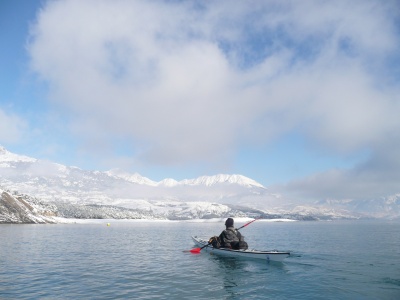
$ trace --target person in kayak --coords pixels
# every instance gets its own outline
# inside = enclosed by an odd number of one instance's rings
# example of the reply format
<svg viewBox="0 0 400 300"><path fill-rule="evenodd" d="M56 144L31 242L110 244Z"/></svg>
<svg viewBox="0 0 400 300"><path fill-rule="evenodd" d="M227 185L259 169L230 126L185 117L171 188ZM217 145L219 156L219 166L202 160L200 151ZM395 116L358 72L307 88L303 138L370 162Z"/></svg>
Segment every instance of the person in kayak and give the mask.
<svg viewBox="0 0 400 300"><path fill-rule="evenodd" d="M248 244L244 241L244 238L238 230L234 228L234 221L232 218L228 218L225 223L226 229L220 234L219 238L221 245L222 248L229 248L237 250L240 249L244 249L244 250L248 248Z"/></svg>

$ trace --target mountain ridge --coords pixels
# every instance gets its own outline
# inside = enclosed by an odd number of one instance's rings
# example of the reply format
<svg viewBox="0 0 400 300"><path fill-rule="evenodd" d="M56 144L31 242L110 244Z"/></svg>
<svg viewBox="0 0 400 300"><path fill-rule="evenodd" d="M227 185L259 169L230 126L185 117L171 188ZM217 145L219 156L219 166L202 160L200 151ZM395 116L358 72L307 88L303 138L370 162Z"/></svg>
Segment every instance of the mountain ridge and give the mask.
<svg viewBox="0 0 400 300"><path fill-rule="evenodd" d="M119 169L113 169L106 171L88 171L86 172L103 173L111 177L120 178L130 182L140 184L152 186L157 186L162 185L166 186L185 185L203 185L210 186L221 183L227 183L264 188L264 186L252 179L242 175L236 174L220 174L208 176L202 176L192 179L185 179L180 181L170 178L166 178L158 182L152 180L137 173L132 174L126 171ZM0 163L2 167L13 167L3 163L21 163L19 162L30 163L41 162L41 160L22 155L15 154L0 146ZM66 166L55 163L50 163L64 170L71 169L75 169L82 170L77 167Z"/></svg>
<svg viewBox="0 0 400 300"><path fill-rule="evenodd" d="M4 190L10 190L16 194L27 195L27 203L37 201L32 199L40 199L44 210L46 205L55 205L58 216L70 218L126 218L187 219L235 216L248 217L257 214L272 218L290 218L300 220L310 220L348 218L377 217L399 218L400 214L400 194L371 201L339 200L322 200L308 203L286 201L282 195L271 192L259 183L245 176L236 174L219 174L178 181L169 178L156 182L137 173L131 173L117 169L106 171L89 171L12 153L0 146L0 186ZM21 216L25 214L25 208L21 206Z"/></svg>

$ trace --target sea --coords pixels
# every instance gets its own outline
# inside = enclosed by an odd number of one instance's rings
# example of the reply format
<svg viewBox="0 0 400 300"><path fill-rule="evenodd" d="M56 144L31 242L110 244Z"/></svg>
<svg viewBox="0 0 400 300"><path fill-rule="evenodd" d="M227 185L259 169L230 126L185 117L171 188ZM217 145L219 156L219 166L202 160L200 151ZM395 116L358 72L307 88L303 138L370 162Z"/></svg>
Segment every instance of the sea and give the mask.
<svg viewBox="0 0 400 300"><path fill-rule="evenodd" d="M98 220L65 224L27 225L0 225L0 299L325 299L400 299L400 221L377 220L272 222L257 221L240 230L251 248L262 250L277 250L290 251L291 255L282 263L221 257L205 253L193 254L188 251L194 247L191 236L211 237L220 233L224 228L224 220L212 220L207 222L175 221L132 221ZM237 228L245 223L235 222Z"/></svg>

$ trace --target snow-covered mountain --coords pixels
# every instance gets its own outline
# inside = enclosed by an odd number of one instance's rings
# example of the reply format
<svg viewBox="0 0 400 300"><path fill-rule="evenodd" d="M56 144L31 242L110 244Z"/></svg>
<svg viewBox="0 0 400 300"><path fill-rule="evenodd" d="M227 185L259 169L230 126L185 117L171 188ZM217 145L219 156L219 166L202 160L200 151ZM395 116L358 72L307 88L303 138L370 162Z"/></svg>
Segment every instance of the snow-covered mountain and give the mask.
<svg viewBox="0 0 400 300"><path fill-rule="evenodd" d="M27 195L48 204L56 205L58 215L66 217L115 218L155 218L184 219L222 217L233 215L245 215L254 211L253 207L240 210L236 208L248 196L260 197L261 194L267 194L267 190L262 185L251 179L240 175L227 175L205 176L194 179L179 181L170 178L157 182L151 180L136 173L131 174L122 170L114 169L104 172L83 170L76 167L70 167L48 161L40 160L12 153L0 146L0 187L4 190L9 190L16 194Z"/></svg>
<svg viewBox="0 0 400 300"><path fill-rule="evenodd" d="M56 223L54 218L57 214L57 207L40 201L40 200L30 197L26 195L20 195L16 193L12 193L9 191L0 189L0 223Z"/></svg>
<svg viewBox="0 0 400 300"><path fill-rule="evenodd" d="M125 171L118 169L114 169L104 172L106 174L116 178L121 178L125 180L130 182L144 185L155 186L166 186L164 187L183 186L185 185L190 186L214 186L220 184L235 184L250 188L253 187L257 187L265 189L265 187L253 180L244 176L240 175L236 175L220 174L212 176L202 176L195 179L186 179L181 181L177 181L171 178L167 178L159 182L156 182L144 177L137 173L131 174Z"/></svg>
<svg viewBox="0 0 400 300"><path fill-rule="evenodd" d="M11 167L11 168L15 167L15 163L17 163L26 162L33 163L37 161L36 159L25 156L12 153L6 150L4 147L0 146L0 166L3 167Z"/></svg>
<svg viewBox="0 0 400 300"><path fill-rule="evenodd" d="M133 199L160 200L172 199L182 201L196 201L203 200L210 202L228 197L230 202L236 200L236 204L240 204L240 200L243 195L258 195L267 192L266 188L252 179L239 175L227 175L205 176L194 179L179 181L168 179L157 182L151 180L136 173L131 174L122 170L114 169L106 172L82 170L76 167L69 167L59 164L18 155L11 153L4 148L0 148L0 184L5 187L40 198L46 201L74 202L88 204L113 204L117 198L120 204L122 199L133 200Z"/></svg>
<svg viewBox="0 0 400 300"><path fill-rule="evenodd" d="M169 178L156 182L137 173L133 174L115 168L105 172L84 170L12 153L0 146L0 189L10 194L19 195L14 202L23 197L28 205L42 205L45 211L46 205L55 206L55 215L72 218L142 218L190 219L235 216L247 216L262 215L272 218L318 219L351 218L368 215L368 208L361 209L359 203L343 203L323 202L300 205L289 205L279 196L271 193L259 183L242 175L232 175L222 174L178 181ZM379 216L400 216L400 195L396 195L389 199L383 199L381 205L375 210ZM20 213L25 214L24 209ZM4 205L4 200L0 205Z"/></svg>
<svg viewBox="0 0 400 300"><path fill-rule="evenodd" d="M118 169L114 169L104 172L104 173L112 177L119 178L121 178L129 182L145 185L154 186L156 186L158 183L140 175L140 174L137 173L131 174L122 170Z"/></svg>

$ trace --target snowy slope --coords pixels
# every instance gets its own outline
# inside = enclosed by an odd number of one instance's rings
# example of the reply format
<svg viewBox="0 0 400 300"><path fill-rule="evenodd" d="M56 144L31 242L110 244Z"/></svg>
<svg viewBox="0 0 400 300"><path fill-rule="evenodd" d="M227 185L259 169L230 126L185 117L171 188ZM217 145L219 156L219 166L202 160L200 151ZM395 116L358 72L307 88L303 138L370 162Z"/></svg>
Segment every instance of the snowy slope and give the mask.
<svg viewBox="0 0 400 300"><path fill-rule="evenodd" d="M185 180L178 182L172 179L168 179L158 182L153 181L136 173L132 174L121 170L114 169L106 172L82 170L76 167L69 167L47 161L43 161L13 154L2 148L0 154L0 184L8 188L32 195L48 201L65 201L96 204L113 204L114 199L145 199L158 200L175 199L189 201L207 200L209 202L229 197L231 201L239 201L243 195L266 193L266 189L260 184L250 179L240 175L227 175L205 176L195 179Z"/></svg>
<svg viewBox="0 0 400 300"><path fill-rule="evenodd" d="M231 184L236 184L247 187L253 187L264 188L262 185L255 181L251 179L241 175L236 175L218 174L220 175L210 176L204 176L194 179L189 180L189 179L184 180L178 183L178 184L187 185L197 185L212 186L218 184L224 183Z"/></svg>
<svg viewBox="0 0 400 300"><path fill-rule="evenodd" d="M157 184L157 183L145 177L144 177L137 173L131 174L122 170L118 169L114 169L107 171L104 173L112 177L119 178L123 179L129 182L145 185L154 186L158 185Z"/></svg>
<svg viewBox="0 0 400 300"><path fill-rule="evenodd" d="M49 204L57 206L59 215L66 217L115 218L153 218L186 219L238 216L247 216L261 214L276 218L282 217L308 220L317 219L351 218L363 216L394 217L400 216L400 194L370 202L364 201L331 202L323 201L311 204L293 205L284 202L282 197L270 193L265 187L253 180L244 176L222 174L178 181L169 178L156 182L137 173L131 174L122 170L115 169L104 172L96 171L89 171L11 153L0 146L0 187L17 193L24 194Z"/></svg>
<svg viewBox="0 0 400 300"><path fill-rule="evenodd" d="M239 204L241 199L250 195L259 196L261 192L266 194L266 189L258 183L248 178L238 175L227 175L205 176L195 179L179 181L168 179L157 182L151 180L136 173L131 174L122 170L114 169L106 172L82 170L76 167L69 167L54 163L35 159L11 153L2 147L0 153L0 185L10 190L30 195L48 203L55 203L59 209L59 215L67 217L77 217L152 218L185 219L219 217L243 213L226 205Z"/></svg>
<svg viewBox="0 0 400 300"><path fill-rule="evenodd" d="M54 217L57 216L57 210L56 206L47 204L42 202L37 199L24 195L13 193L9 191L0 189L0 223L56 223Z"/></svg>
<svg viewBox="0 0 400 300"><path fill-rule="evenodd" d="M20 155L15 154L8 151L4 148L5 147L0 146L0 161L1 167L13 167L11 166L15 163L22 162L36 162L37 160L26 156Z"/></svg>

